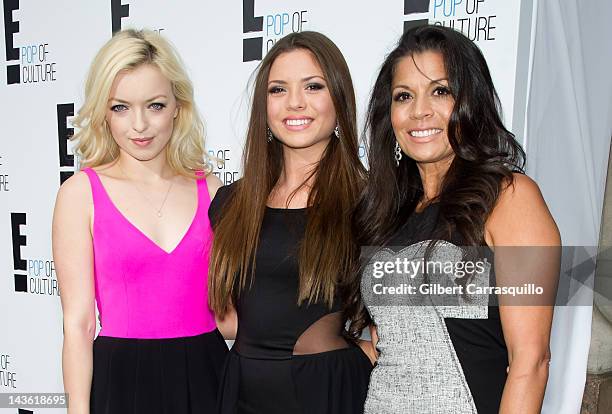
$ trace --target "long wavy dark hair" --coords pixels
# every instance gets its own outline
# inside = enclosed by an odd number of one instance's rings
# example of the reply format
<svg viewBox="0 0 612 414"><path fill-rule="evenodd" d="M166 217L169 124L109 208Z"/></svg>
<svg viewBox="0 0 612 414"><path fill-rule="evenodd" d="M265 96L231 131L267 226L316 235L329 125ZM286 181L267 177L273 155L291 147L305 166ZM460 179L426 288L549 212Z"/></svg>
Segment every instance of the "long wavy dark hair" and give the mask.
<svg viewBox="0 0 612 414"><path fill-rule="evenodd" d="M266 142L268 84L270 69L276 58L282 54L295 50L306 50L311 52L322 69L336 113L340 138L332 136L319 163L303 185L312 177L313 181L308 200L308 213L305 235L298 254L300 278L298 303L323 301L330 307L337 299L345 304L348 297L354 297L359 288L359 279L351 272L353 263L360 252L352 231L352 212L363 187L366 173L358 155L358 138L355 95L349 69L343 56L335 44L321 33L307 31L291 34L279 40L270 50L260 64L255 78L252 104L243 163L243 178L235 184L234 194L224 207L224 212L216 226L209 268L209 303L216 314L223 315L254 276L256 252L267 200L282 171L283 165L283 144L279 141Z"/></svg>
<svg viewBox="0 0 612 414"><path fill-rule="evenodd" d="M524 172L525 153L511 132L504 127L500 114L501 106L485 59L478 47L463 34L453 29L435 25L426 25L411 29L402 36L394 50L386 57L372 91L367 112L365 131L368 141L369 174L367 183L356 209L354 225L359 230L358 239L362 246L383 246L414 211L424 194L421 177L415 161L405 155L397 167L393 151L396 140L390 118L392 83L395 68L401 59L425 52L436 52L442 55L454 104L447 130L448 139L454 153L454 158L441 183L440 192L431 202L439 203L438 233L435 238L448 239L456 231L467 245L479 246L484 244L484 227L501 191L513 182L513 172ZM350 329L359 331L369 322L364 310Z"/></svg>

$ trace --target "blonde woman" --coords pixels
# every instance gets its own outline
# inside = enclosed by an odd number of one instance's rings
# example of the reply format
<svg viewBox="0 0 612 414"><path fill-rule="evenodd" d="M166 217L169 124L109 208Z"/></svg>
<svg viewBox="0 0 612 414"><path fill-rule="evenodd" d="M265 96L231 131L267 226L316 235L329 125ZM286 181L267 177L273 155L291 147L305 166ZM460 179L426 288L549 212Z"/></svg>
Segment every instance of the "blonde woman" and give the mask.
<svg viewBox="0 0 612 414"><path fill-rule="evenodd" d="M194 104L192 86L176 53L167 41L154 32L127 30L118 33L102 47L93 61L86 84L84 104L75 120L77 151L85 168L64 183L58 192L53 221L53 251L61 290L64 319L63 371L65 391L69 394L69 413L209 413L215 408L218 378L227 350L207 303L207 280L208 256L212 235L207 213L210 202L221 182L210 173L203 145L203 129ZM95 303L100 314L101 330L95 341Z"/></svg>

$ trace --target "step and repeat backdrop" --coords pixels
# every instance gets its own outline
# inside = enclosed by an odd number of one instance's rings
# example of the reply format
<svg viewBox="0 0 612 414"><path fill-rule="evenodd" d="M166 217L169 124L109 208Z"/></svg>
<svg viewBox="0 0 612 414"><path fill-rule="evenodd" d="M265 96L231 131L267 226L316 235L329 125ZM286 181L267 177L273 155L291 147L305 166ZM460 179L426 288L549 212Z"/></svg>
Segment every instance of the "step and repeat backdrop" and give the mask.
<svg viewBox="0 0 612 414"><path fill-rule="evenodd" d="M320 0L248 0L224 2L141 0L50 1L2 0L3 13L2 32L4 41L0 43L0 94L1 98L0 147L0 392L62 392L61 367L62 322L59 290L51 250L51 222L55 196L60 184L80 168L69 138L74 132L71 122L82 102L84 81L90 62L99 48L114 32L123 28L150 28L168 38L177 48L187 67L195 86L197 104L206 124L206 146L211 154L225 162L214 171L227 185L240 177L240 163L249 104L249 81L260 60L277 40L292 32L315 30L328 35L342 50L349 64L357 92L361 118L379 66L404 30L427 21L461 30L478 44L487 58L503 105L505 123L521 140L523 132L532 19L530 1L464 0L388 0L380 2L335 2ZM10 408L0 410L8 413L65 412L61 409Z"/></svg>

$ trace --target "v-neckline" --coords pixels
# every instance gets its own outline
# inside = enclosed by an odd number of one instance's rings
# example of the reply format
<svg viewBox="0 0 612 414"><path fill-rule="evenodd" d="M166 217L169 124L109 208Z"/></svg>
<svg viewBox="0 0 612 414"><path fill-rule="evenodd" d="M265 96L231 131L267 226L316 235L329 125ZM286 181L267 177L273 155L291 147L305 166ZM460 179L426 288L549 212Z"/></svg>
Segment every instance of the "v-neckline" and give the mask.
<svg viewBox="0 0 612 414"><path fill-rule="evenodd" d="M133 229L152 245L159 250L169 256L173 254L181 245L191 231L198 216L200 205L200 190L198 180L196 180L196 207L194 215L189 225L184 233L172 250L167 251L159 245L148 235L129 220L116 205L110 196L97 172L92 167L92 170L97 178L103 193L109 203L118 215Z"/></svg>

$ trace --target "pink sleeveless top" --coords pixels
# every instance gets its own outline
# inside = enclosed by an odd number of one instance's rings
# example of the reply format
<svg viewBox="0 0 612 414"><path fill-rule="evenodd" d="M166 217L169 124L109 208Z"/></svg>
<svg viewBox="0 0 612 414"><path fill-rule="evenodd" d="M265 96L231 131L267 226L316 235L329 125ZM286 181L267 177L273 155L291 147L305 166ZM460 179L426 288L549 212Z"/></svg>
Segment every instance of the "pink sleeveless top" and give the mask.
<svg viewBox="0 0 612 414"><path fill-rule="evenodd" d="M112 202L95 171L87 167L84 172L88 175L92 190L94 208L93 241L95 288L96 300L102 328L99 335L126 338L171 338L193 336L212 331L216 328L214 316L207 303L208 293L207 282L209 255L213 235L207 214L210 200L205 178L197 179L198 205L192 223L175 249L168 254L125 218Z"/></svg>

